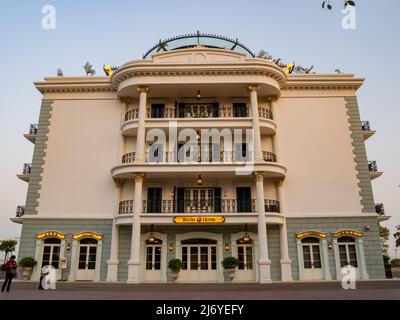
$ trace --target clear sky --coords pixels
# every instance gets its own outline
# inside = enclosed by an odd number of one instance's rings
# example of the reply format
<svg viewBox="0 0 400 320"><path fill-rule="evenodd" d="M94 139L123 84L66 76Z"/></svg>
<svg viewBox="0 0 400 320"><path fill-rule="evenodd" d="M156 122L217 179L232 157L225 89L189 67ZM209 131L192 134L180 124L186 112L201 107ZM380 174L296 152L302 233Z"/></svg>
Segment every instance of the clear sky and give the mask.
<svg viewBox="0 0 400 320"><path fill-rule="evenodd" d="M76 1L36 0L2 1L2 17L0 21L0 58L2 74L0 78L0 237L12 237L20 235L20 226L10 222L9 218L15 215L16 206L25 204L27 184L14 176L21 171L23 163L32 161L33 145L22 136L29 128L29 123L37 123L42 95L33 87L33 81L41 80L45 76L55 76L57 68L61 67L66 75L84 75L82 67L87 60L93 64L99 75L103 64L120 65L130 60L140 58L142 54L161 39L176 35L201 31L237 38L255 52L263 48L275 56L307 66L314 65L316 72L332 72L337 68L366 78L365 84L359 91L359 104L362 120L369 120L376 134L366 142L369 159L378 161L378 167L385 173L382 177L373 181L375 201L384 203L387 214L392 215L391 221L384 223L394 233L395 225L400 225L400 149L400 112L398 96L400 87L397 65L400 54L400 20L398 16L400 0L358 0L356 10L356 30L344 30L341 25L343 0L331 0L335 6L333 11L321 10L321 0L257 0L249 1L227 0L204 0L200 1L182 0L125 1L121 0L108 1L94 0ZM42 15L41 10L44 5L53 5L56 9L56 30L44 30L41 26Z"/></svg>

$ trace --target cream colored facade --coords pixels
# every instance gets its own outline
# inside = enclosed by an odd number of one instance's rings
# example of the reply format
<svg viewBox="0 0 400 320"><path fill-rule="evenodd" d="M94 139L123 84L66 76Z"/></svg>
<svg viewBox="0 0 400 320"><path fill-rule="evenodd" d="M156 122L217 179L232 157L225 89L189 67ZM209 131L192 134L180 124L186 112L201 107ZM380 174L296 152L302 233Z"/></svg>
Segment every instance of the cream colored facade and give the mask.
<svg viewBox="0 0 400 320"><path fill-rule="evenodd" d="M35 84L50 108L48 114L42 113L38 136L42 132L42 161L34 180L28 181L36 202L24 215L13 220L23 224L21 253L35 255L40 265L45 260L45 250L56 260L58 256L68 257L68 267L61 276L69 280L125 281L129 283L173 281L167 266L170 259L177 258L185 263L176 282L227 282L227 273L222 269L221 260L229 256L239 257L240 263L233 281L257 282L340 279L340 269L345 263L356 266L359 278L383 277L375 242L378 241L377 222L387 216L378 216L374 209L373 196L361 178L357 135L362 135L361 123L356 131L352 125L354 115L349 106L363 80L350 74L287 74L270 60L250 57L242 52L200 46L157 53L149 59L133 60L123 65L111 77L51 77ZM214 143L218 161L206 161L190 158L194 153L190 153L184 160L177 161L177 145L186 140L185 133L195 133L195 145L206 128L233 133L233 130L251 130L253 137L245 147L250 157L246 161L231 161L238 153L237 144L230 145L224 138ZM223 223L176 223L177 217L222 217ZM166 138L155 160L149 155L152 135ZM43 232L56 231L66 236L47 245L44 241L53 237L51 234L41 239L36 237ZM52 250L60 244L61 251L57 257ZM29 247L27 243L36 241L36 247ZM75 239L81 232L87 236ZM246 234L251 240L243 243ZM312 232L311 237L300 233Z"/></svg>

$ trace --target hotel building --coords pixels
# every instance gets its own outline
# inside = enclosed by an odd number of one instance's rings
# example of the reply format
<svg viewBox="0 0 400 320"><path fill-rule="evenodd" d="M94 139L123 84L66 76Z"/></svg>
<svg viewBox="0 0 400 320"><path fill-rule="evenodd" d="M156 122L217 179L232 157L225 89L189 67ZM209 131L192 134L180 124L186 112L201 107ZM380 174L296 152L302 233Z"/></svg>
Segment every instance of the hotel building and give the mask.
<svg viewBox="0 0 400 320"><path fill-rule="evenodd" d="M368 161L364 141L374 134L368 123L360 120L356 93L364 80L351 74L290 74L271 60L256 57L248 48L236 40L198 33L160 41L140 59L126 62L110 76L48 77L34 84L43 96L38 125L32 125L25 137L35 144L32 164L26 164L19 178L29 183L25 207L19 205L14 222L22 224L19 257L32 256L38 262L31 279L38 280L41 266L50 264L56 268L58 278L70 281L102 281L136 283L175 281L167 263L172 259L182 259L183 267L176 282L229 282L228 274L222 267L221 260L232 255L240 260L233 282L257 282L342 279L342 266L352 265L359 279L377 279L385 277L378 226L379 221L388 219L381 204L375 204L370 181L380 175L375 162Z"/></svg>

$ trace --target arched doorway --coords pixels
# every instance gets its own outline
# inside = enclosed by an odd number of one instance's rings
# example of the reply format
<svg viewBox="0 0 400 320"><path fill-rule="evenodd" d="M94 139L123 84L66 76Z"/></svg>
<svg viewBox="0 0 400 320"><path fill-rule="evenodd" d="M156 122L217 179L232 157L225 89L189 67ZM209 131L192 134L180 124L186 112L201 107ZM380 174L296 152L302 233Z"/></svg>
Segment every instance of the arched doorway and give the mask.
<svg viewBox="0 0 400 320"><path fill-rule="evenodd" d="M154 237L153 241L146 240L145 245L145 264L144 281L149 282L160 282L162 275L162 251L163 241Z"/></svg>
<svg viewBox="0 0 400 320"><path fill-rule="evenodd" d="M76 275L76 281L94 281L96 276L96 271L98 252L97 253L98 245L98 240L91 238L84 238L79 241L78 250L78 265Z"/></svg>
<svg viewBox="0 0 400 320"><path fill-rule="evenodd" d="M304 280L320 280L324 279L324 272L322 266L321 251L320 240L315 237L306 237L301 240L302 255L303 259L302 260L304 271Z"/></svg>

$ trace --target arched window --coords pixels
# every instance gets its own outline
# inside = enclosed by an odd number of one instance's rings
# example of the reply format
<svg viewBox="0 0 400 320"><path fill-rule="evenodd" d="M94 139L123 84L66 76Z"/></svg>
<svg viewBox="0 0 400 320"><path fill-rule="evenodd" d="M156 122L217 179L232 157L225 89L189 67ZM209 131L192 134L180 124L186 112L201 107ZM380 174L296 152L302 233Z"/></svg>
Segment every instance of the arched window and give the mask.
<svg viewBox="0 0 400 320"><path fill-rule="evenodd" d="M53 266L54 268L58 269L59 265L60 252L61 246L61 240L57 238L48 238L44 240L43 254L42 257L42 265L41 267L49 265Z"/></svg>
<svg viewBox="0 0 400 320"><path fill-rule="evenodd" d="M301 240L303 252L303 258L304 268L307 269L321 269L322 265L321 260L320 247L319 243L321 243L319 239L315 237L306 237Z"/></svg>
<svg viewBox="0 0 400 320"><path fill-rule="evenodd" d="M96 239L90 238L84 238L80 240L79 249L79 256L78 269L81 270L94 270L96 267L97 248L98 242Z"/></svg>
<svg viewBox="0 0 400 320"><path fill-rule="evenodd" d="M350 265L356 268L358 267L355 239L351 237L347 236L345 236L338 238L338 242L340 261L341 267L343 267L347 265Z"/></svg>

